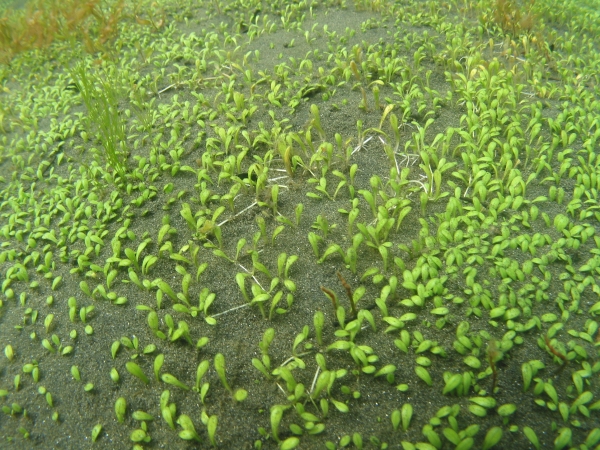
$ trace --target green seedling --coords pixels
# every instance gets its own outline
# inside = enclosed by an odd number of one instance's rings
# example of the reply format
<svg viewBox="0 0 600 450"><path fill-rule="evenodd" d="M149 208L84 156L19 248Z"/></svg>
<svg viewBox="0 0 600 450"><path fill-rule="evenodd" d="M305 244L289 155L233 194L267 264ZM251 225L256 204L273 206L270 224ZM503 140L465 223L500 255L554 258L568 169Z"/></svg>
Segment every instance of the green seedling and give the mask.
<svg viewBox="0 0 600 450"><path fill-rule="evenodd" d="M125 417L127 406L126 400L122 397L120 397L116 400L115 405L115 412L117 419L120 423L124 423Z"/></svg>
<svg viewBox="0 0 600 450"><path fill-rule="evenodd" d="M14 360L15 354L13 347L11 345L7 345L4 350L5 355L8 360L12 362Z"/></svg>
<svg viewBox="0 0 600 450"><path fill-rule="evenodd" d="M19 427L18 431L21 433L24 439L29 439L30 435L30 433L24 428L23 427Z"/></svg>
<svg viewBox="0 0 600 450"><path fill-rule="evenodd" d="M32 377L33 381L37 383L39 380L40 373L37 361L33 361L33 363L25 364L22 369L24 373L30 373Z"/></svg>
<svg viewBox="0 0 600 450"><path fill-rule="evenodd" d="M79 310L81 322L85 324L87 320L89 314L94 311L95 307L94 305L89 305L91 306L83 307Z"/></svg>
<svg viewBox="0 0 600 450"><path fill-rule="evenodd" d="M143 421L152 421L155 419L152 415L140 410L138 410L134 412L133 411L132 416L134 420Z"/></svg>
<svg viewBox="0 0 600 450"><path fill-rule="evenodd" d="M190 390L190 388L186 385L178 380L175 376L174 376L170 374L166 373L161 375L161 380L166 383L178 387L183 390Z"/></svg>
<svg viewBox="0 0 600 450"><path fill-rule="evenodd" d="M172 404L169 403L170 395L170 391L166 390L161 393L160 400L160 410L162 411L165 409L169 409L173 408L173 412L176 412L175 404L171 403Z"/></svg>
<svg viewBox="0 0 600 450"><path fill-rule="evenodd" d="M82 381L81 380L79 369L78 367L74 365L74 366L71 367L71 373L74 379L78 381Z"/></svg>
<svg viewBox="0 0 600 450"><path fill-rule="evenodd" d="M318 263L320 264L324 262L326 258L332 255L337 253L338 254L344 259L346 255L345 254L342 249L338 244L331 244L323 253L323 254L320 259L319 257Z"/></svg>
<svg viewBox="0 0 600 450"><path fill-rule="evenodd" d="M211 415L208 419L205 424L207 428L207 432L212 446L215 447L217 446L216 439L216 432L218 424L218 417L215 415Z"/></svg>
<svg viewBox="0 0 600 450"><path fill-rule="evenodd" d="M425 368L421 366L416 366L415 368L415 372L418 377L428 385L431 386L433 382L429 373L426 368Z"/></svg>
<svg viewBox="0 0 600 450"><path fill-rule="evenodd" d="M111 346L111 355L113 359L115 359L118 351L120 349L121 343L120 341L114 341Z"/></svg>
<svg viewBox="0 0 600 450"><path fill-rule="evenodd" d="M58 287L60 284L62 280L62 276L58 276L53 279L52 285L51 287L54 292Z"/></svg>
<svg viewBox="0 0 600 450"><path fill-rule="evenodd" d="M394 410L391 415L391 420L394 430L397 430L400 424L401 418L401 411L399 410Z"/></svg>
<svg viewBox="0 0 600 450"><path fill-rule="evenodd" d="M322 140L325 140L326 136L321 124L320 115L319 109L317 105L313 104L310 106L311 118L312 116L311 123L311 124L317 131Z"/></svg>
<svg viewBox="0 0 600 450"><path fill-rule="evenodd" d="M196 382L195 386L193 390L199 393L201 392L203 386L202 383L202 379L208 370L210 365L209 361L205 360L198 365L196 377Z"/></svg>
<svg viewBox="0 0 600 450"><path fill-rule="evenodd" d="M170 406L175 406L176 405L172 404L169 406L166 406L161 409L161 414L166 423L167 423L172 430L175 430L174 411L174 407L173 410Z"/></svg>
<svg viewBox="0 0 600 450"><path fill-rule="evenodd" d="M253 270L254 268L253 275L257 270L263 273L269 278L273 278L270 272L266 267L266 266L259 261L259 254L258 252L253 250L251 253L252 258Z"/></svg>
<svg viewBox="0 0 600 450"><path fill-rule="evenodd" d="M503 433L501 427L494 427L489 429L485 436L483 446L483 450L487 450L491 448L497 444L501 439Z"/></svg>
<svg viewBox="0 0 600 450"><path fill-rule="evenodd" d="M401 417L402 427L403 431L407 431L410 425L413 415L413 408L411 404L406 403L402 406L401 411Z"/></svg>
<svg viewBox="0 0 600 450"><path fill-rule="evenodd" d="M165 360L164 354L160 354L155 357L153 365L153 370L155 377L156 381L160 380L159 376L160 370L162 367L164 363L164 358Z"/></svg>
<svg viewBox="0 0 600 450"><path fill-rule="evenodd" d="M319 345L323 345L322 335L324 324L324 315L321 311L317 311L314 315L313 321L315 329L316 338Z"/></svg>
<svg viewBox="0 0 600 450"><path fill-rule="evenodd" d="M270 307L268 319L272 320L274 313L280 314L284 314L289 311L293 303L293 295L289 293L287 295L286 300L288 308L287 310L278 306L280 302L283 297L283 291L278 291L271 300L271 305ZM295 285L291 280L287 280L286 287L291 290L295 290Z"/></svg>
<svg viewBox="0 0 600 450"><path fill-rule="evenodd" d="M98 438L99 438L103 428L101 424L96 424L93 428L91 432L91 438L92 442L96 442Z"/></svg>
<svg viewBox="0 0 600 450"><path fill-rule="evenodd" d="M188 324L184 321L179 321L178 324L177 329L174 330L171 335L171 342L177 341L182 338L187 341L191 345L193 345L190 333Z"/></svg>
<svg viewBox="0 0 600 450"><path fill-rule="evenodd" d="M278 277L284 280L284 284L288 290L295 293L296 287L294 282L289 279L289 272L290 268L298 259L298 255L291 255L288 257L286 253L281 253L278 257L278 265L277 263L278 271Z"/></svg>
<svg viewBox="0 0 600 450"><path fill-rule="evenodd" d="M346 268L350 270L354 274L356 274L358 258L358 249L360 245L364 240L364 236L361 234L355 234L352 240L352 246L347 249L344 257L344 261L346 265Z"/></svg>
<svg viewBox="0 0 600 450"><path fill-rule="evenodd" d="M364 190L359 190L358 193L363 196L363 197L369 205L371 208L372 213L375 218L377 215L377 208L376 197L370 192L372 191Z"/></svg>
<svg viewBox="0 0 600 450"><path fill-rule="evenodd" d="M263 356L263 361L260 360L256 358L253 358L252 361L253 366L263 374L267 379L271 379L270 368L270 360L267 356Z"/></svg>
<svg viewBox="0 0 600 450"><path fill-rule="evenodd" d="M278 235L283 231L285 230L285 226L283 225L279 225L281 226L276 227L272 234L271 241L271 245L275 246L275 240ZM281 217L280 215L279 217Z"/></svg>
<svg viewBox="0 0 600 450"><path fill-rule="evenodd" d="M316 258L319 258L319 242L323 242L323 238L312 232L308 232L308 237L309 243L310 243Z"/></svg>
<svg viewBox="0 0 600 450"><path fill-rule="evenodd" d="M178 301L178 297L169 285L169 284L165 282L161 279L160 278L153 281L152 284L157 287L162 292L168 295L170 299L176 302Z"/></svg>
<svg viewBox="0 0 600 450"><path fill-rule="evenodd" d="M336 228L336 224L334 224L330 225L325 217L321 215L318 215L315 222L313 223L312 228L316 229L321 231L322 234L324 239L326 239L328 234L330 230Z"/></svg>
<svg viewBox="0 0 600 450"><path fill-rule="evenodd" d="M298 203L298 204L295 209L295 220L296 226L299 226L302 213L304 209L304 207L302 203Z"/></svg>
<svg viewBox="0 0 600 450"><path fill-rule="evenodd" d="M527 427L523 427L523 432L527 438L537 450L541 448L538 437L537 436L535 432L532 428L525 426Z"/></svg>
<svg viewBox="0 0 600 450"><path fill-rule="evenodd" d="M147 317L147 321L148 325L152 331L153 331L156 335L159 330L159 320L158 315L154 310L150 310Z"/></svg>
<svg viewBox="0 0 600 450"><path fill-rule="evenodd" d="M270 328L266 330L265 330L262 341L259 343L259 347L263 356L268 356L269 348L273 340L275 335L275 331L274 328Z"/></svg>
<svg viewBox="0 0 600 450"><path fill-rule="evenodd" d="M56 353L56 349L54 348L52 344L48 339L44 339L43 341L42 339L42 345L44 348L52 353ZM55 336L54 334L53 336ZM60 345L60 342L59 343ZM8 355L7 356L8 358Z"/></svg>
<svg viewBox="0 0 600 450"><path fill-rule="evenodd" d="M177 424L179 424L183 429L179 434L179 438L186 440L196 440L197 442L201 442L200 436L196 432L193 422L188 416L182 413L177 420Z"/></svg>
<svg viewBox="0 0 600 450"><path fill-rule="evenodd" d="M149 383L149 379L148 378L144 373L142 369L135 363L131 361L130 361L126 363L126 368L128 372L147 384Z"/></svg>
<svg viewBox="0 0 600 450"><path fill-rule="evenodd" d="M273 216L277 216L277 212L279 193L279 185L276 184L271 187L271 205Z"/></svg>
<svg viewBox="0 0 600 450"><path fill-rule="evenodd" d="M243 296L247 303L251 303L251 301L250 297L249 297L245 287L245 281L246 279L249 275L245 273L238 272L236 275L235 279L237 284L241 291Z"/></svg>
<svg viewBox="0 0 600 450"><path fill-rule="evenodd" d="M319 200L323 200L323 195L330 200L334 200L333 199L327 190L327 181L325 177L322 177L319 179L312 178L308 181L313 184L316 184L315 188L320 194L312 192L308 192L306 195L311 198Z"/></svg>
<svg viewBox="0 0 600 450"><path fill-rule="evenodd" d="M361 103L359 104L359 108L363 110L364 112L368 112L369 110L368 106L366 90L361 86L360 85L361 97Z"/></svg>
<svg viewBox="0 0 600 450"><path fill-rule="evenodd" d="M147 443L151 441L151 437L148 435L147 431L143 428L139 429L137 429L133 431L130 435L130 440L137 443L140 442L145 442Z"/></svg>
<svg viewBox="0 0 600 450"><path fill-rule="evenodd" d="M92 297L92 293L87 282L85 281L81 281L80 283L80 287L81 291L87 295L88 297Z"/></svg>
<svg viewBox="0 0 600 450"><path fill-rule="evenodd" d="M219 352L215 357L214 364L215 368L224 387L231 393L233 392L226 379L225 372L225 361L224 356Z"/></svg>
<svg viewBox="0 0 600 450"><path fill-rule="evenodd" d="M220 353L215 356L214 363L215 369L223 385L233 396L236 401L240 402L244 400L247 396L247 391L243 389L238 389L235 393L228 383L226 378L225 371L225 360L224 356Z"/></svg>
<svg viewBox="0 0 600 450"><path fill-rule="evenodd" d="M272 435L277 442L280 442L279 433L279 426L283 417L283 413L284 411L282 406L278 405L271 407L270 418Z"/></svg>

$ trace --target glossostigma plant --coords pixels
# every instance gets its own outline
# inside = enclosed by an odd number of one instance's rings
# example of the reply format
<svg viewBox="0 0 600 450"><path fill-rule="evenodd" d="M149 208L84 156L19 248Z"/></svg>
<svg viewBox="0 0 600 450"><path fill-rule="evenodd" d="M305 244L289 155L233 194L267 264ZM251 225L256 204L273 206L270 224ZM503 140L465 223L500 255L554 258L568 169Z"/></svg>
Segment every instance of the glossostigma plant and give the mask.
<svg viewBox="0 0 600 450"><path fill-rule="evenodd" d="M600 19L582 2L483 0L479 2L266 2L147 0L32 1L19 13L0 2L0 341L3 353L0 371L0 433L6 447L28 448L45 438L57 447L81 447L90 441L113 447L183 445L260 449L401 447L405 449L596 448L600 444L599 281L600 254L598 80Z"/></svg>

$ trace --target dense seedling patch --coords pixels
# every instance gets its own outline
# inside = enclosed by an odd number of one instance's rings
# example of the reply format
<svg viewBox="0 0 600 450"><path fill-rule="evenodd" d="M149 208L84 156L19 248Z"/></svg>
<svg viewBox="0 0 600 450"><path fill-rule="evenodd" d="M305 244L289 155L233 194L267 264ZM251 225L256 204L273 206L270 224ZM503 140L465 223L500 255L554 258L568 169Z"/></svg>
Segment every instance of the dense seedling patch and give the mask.
<svg viewBox="0 0 600 450"><path fill-rule="evenodd" d="M205 1L195 2L163 1L90 1L32 16L30 24L6 13L0 21L0 41L24 44L0 55L7 64L0 66L0 345L5 355L0 361L0 439L20 449L40 445L152 448L401 448L405 449L594 448L600 443L599 278L598 193L600 189L598 66L600 19L585 7L544 2L312 2ZM55 34L23 37L23 30L42 23Z"/></svg>

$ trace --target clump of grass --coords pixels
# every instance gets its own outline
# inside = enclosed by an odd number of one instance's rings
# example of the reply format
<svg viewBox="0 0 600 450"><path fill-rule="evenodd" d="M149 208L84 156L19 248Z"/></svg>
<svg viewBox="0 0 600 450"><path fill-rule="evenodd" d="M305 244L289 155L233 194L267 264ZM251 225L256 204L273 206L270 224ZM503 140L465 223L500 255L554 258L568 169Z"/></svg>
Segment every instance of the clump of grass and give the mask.
<svg viewBox="0 0 600 450"><path fill-rule="evenodd" d="M98 133L105 151L106 163L123 178L127 170L126 158L127 154L125 147L125 130L123 122L118 113L117 96L115 89L111 84L98 79L94 76L88 74L84 66L80 64L73 70L71 74L79 89L88 112L89 127ZM95 85L99 85L99 90Z"/></svg>

